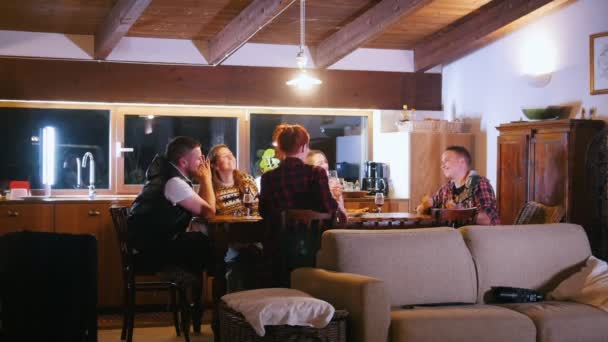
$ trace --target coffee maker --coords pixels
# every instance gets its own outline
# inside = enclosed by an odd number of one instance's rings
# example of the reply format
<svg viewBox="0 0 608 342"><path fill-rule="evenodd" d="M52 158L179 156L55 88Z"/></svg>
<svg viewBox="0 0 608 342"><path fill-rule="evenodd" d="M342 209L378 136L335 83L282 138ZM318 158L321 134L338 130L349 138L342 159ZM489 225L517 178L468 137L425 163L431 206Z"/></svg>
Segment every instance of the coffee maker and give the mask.
<svg viewBox="0 0 608 342"><path fill-rule="evenodd" d="M362 180L362 185L361 189L368 192L371 196L379 192L383 192L385 196L388 195L388 165L384 163L375 162L371 161L366 161L364 164L364 176L365 176Z"/></svg>

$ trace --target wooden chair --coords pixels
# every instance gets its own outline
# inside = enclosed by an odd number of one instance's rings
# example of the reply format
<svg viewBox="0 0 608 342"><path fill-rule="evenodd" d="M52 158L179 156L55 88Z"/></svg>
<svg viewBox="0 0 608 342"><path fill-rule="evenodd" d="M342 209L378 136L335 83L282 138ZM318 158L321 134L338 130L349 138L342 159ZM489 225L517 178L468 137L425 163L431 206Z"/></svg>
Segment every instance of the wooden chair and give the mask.
<svg viewBox="0 0 608 342"><path fill-rule="evenodd" d="M515 225L524 224L533 224L556 223L560 223L565 214L565 209L561 206L547 206L537 202L531 201L526 203L522 209L520 210L514 223Z"/></svg>
<svg viewBox="0 0 608 342"><path fill-rule="evenodd" d="M456 228L467 225L472 225L476 224L476 220L478 211L474 206L474 208L452 209L445 209L435 208L431 209L431 216L433 217L433 221L435 225L450 226Z"/></svg>
<svg viewBox="0 0 608 342"><path fill-rule="evenodd" d="M198 280L196 275L192 275L180 270L175 270L166 272L138 269L136 260L137 252L131 245L128 230L127 220L129 207L112 206L110 210L119 244L121 256L124 294L123 323L121 335L121 340L131 342L133 336L136 291L154 291L165 290L169 292L170 305L173 311L173 319L177 335L183 332L186 342L189 342L189 323L190 309L186 297L186 291L189 285ZM168 280L140 282L135 280L139 276L151 276L152 274Z"/></svg>
<svg viewBox="0 0 608 342"><path fill-rule="evenodd" d="M288 286L290 274L293 269L300 267L314 267L316 263L316 254L320 247L321 236L324 231L333 227L335 222L335 218L333 214L317 212L312 210L291 209L281 212L281 222L277 236L276 245L277 252L279 256L278 285L283 286Z"/></svg>

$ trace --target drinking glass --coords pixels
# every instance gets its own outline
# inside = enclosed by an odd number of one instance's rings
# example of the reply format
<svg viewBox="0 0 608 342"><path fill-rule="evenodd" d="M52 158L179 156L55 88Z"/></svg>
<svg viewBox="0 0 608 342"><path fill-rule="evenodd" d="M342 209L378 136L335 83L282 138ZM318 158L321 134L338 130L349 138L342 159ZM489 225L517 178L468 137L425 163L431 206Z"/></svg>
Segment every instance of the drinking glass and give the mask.
<svg viewBox="0 0 608 342"><path fill-rule="evenodd" d="M248 217L252 216L251 214L251 210L253 206L254 201L254 197L252 193L246 192L243 196L243 197L242 201L244 206L246 209L246 216Z"/></svg>
<svg viewBox="0 0 608 342"><path fill-rule="evenodd" d="M381 212L381 209L384 203L384 194L381 192L377 192L375 195L374 203L376 204L378 213L379 212Z"/></svg>
<svg viewBox="0 0 608 342"><path fill-rule="evenodd" d="M328 173L328 183L330 188L339 186L340 183L339 182L338 174L336 170L329 170Z"/></svg>

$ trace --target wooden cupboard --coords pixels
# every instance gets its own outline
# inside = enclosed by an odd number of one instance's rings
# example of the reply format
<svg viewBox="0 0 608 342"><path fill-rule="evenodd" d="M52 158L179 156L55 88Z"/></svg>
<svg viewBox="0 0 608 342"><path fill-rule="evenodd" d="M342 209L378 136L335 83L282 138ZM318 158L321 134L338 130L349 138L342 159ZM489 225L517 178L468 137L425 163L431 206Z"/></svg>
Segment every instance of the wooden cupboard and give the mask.
<svg viewBox="0 0 608 342"><path fill-rule="evenodd" d="M499 125L497 179L497 197L500 216L503 224L513 224L518 212L527 201L536 201L550 206L561 205L566 209L565 221L581 224L583 227L588 226L589 213L594 207L594 201L588 192L585 161L587 148L591 140L604 126L605 122L598 120L585 120L568 119L560 120L517 122Z"/></svg>

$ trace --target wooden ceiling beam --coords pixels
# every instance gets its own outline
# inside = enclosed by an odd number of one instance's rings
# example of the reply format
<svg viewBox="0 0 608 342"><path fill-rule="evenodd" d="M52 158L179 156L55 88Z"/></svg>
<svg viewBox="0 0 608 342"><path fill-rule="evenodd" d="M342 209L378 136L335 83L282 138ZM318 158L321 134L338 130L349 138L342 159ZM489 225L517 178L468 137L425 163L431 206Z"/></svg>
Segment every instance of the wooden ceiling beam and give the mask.
<svg viewBox="0 0 608 342"><path fill-rule="evenodd" d="M317 68L325 68L330 66L361 46L378 36L390 26L414 11L431 2L430 0L383 0L360 16L329 37L324 40L316 47L313 59Z"/></svg>
<svg viewBox="0 0 608 342"><path fill-rule="evenodd" d="M208 41L207 49L203 49L204 56L209 64L214 65L219 64L237 50L259 31L271 22L276 17L292 4L296 0L255 0L249 5L220 32Z"/></svg>
<svg viewBox="0 0 608 342"><path fill-rule="evenodd" d="M414 47L414 65L416 73L425 71L435 66L453 61L503 36L531 20L544 14L570 1L564 0L495 0L490 2L452 24L425 39Z"/></svg>
<svg viewBox="0 0 608 342"><path fill-rule="evenodd" d="M97 30L95 34L94 42L95 46L95 59L106 59L124 35L125 36L131 27L137 20L153 0L118 0Z"/></svg>

